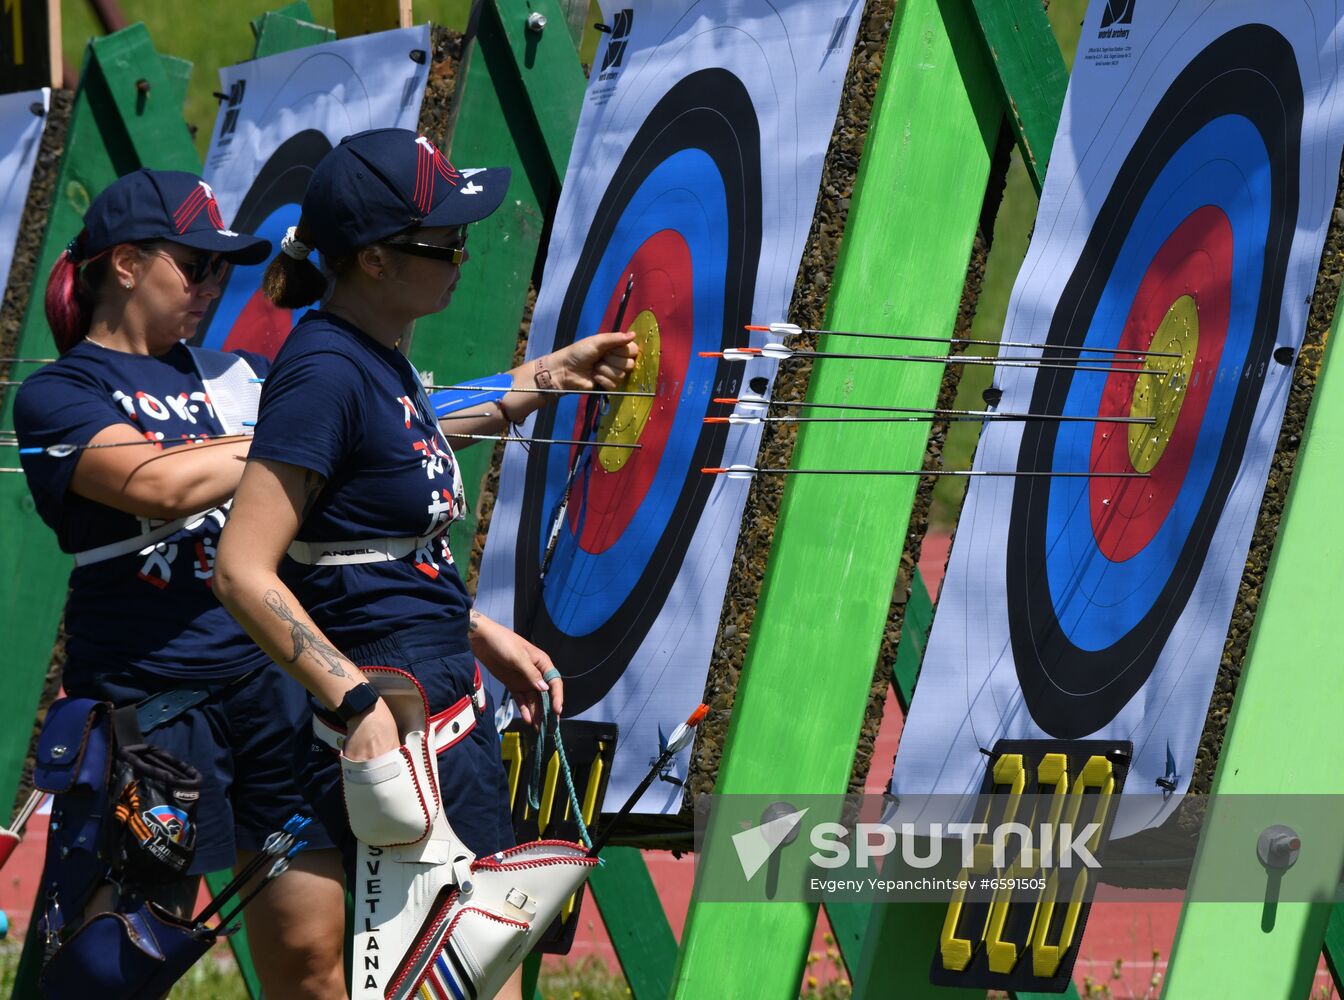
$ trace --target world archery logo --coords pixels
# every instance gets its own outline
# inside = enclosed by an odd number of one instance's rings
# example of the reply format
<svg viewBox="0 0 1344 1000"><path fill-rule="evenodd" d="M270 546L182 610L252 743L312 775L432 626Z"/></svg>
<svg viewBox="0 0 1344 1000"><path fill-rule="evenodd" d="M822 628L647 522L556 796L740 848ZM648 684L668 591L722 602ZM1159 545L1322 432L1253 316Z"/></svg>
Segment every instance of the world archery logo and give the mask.
<svg viewBox="0 0 1344 1000"><path fill-rule="evenodd" d="M1099 37L1106 38L1126 38L1129 34L1129 28L1118 28L1114 25L1127 25L1132 23L1136 0L1107 0L1102 13L1099 33Z"/></svg>
<svg viewBox="0 0 1344 1000"><path fill-rule="evenodd" d="M168 805L158 805L142 812L141 816L149 830L160 835L176 844L187 844L191 831L191 823L186 813L178 808Z"/></svg>
<svg viewBox="0 0 1344 1000"><path fill-rule="evenodd" d="M633 23L633 10L628 8L618 12L611 29L611 36L604 54L603 62L599 72L604 74L609 70L615 70L621 67L627 46Z"/></svg>

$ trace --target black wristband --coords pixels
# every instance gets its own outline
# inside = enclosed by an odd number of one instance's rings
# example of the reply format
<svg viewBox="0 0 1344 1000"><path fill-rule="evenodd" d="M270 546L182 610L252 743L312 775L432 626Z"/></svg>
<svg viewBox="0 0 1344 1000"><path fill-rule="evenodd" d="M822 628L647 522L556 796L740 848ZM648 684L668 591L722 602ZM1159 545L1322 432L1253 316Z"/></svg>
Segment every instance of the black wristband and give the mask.
<svg viewBox="0 0 1344 1000"><path fill-rule="evenodd" d="M364 682L348 690L341 702L335 709L335 713L347 726L354 717L372 708L380 698L378 692L369 682Z"/></svg>

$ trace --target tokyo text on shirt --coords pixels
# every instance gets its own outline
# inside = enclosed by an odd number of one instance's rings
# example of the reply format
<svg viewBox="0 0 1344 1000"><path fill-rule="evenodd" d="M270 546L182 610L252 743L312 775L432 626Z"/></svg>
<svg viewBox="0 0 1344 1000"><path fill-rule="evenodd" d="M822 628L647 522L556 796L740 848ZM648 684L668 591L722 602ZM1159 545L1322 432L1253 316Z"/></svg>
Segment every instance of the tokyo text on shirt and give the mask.
<svg viewBox="0 0 1344 1000"><path fill-rule="evenodd" d="M216 599L211 590L216 545L228 512L223 507L201 513L177 531L142 548L75 568L70 579L71 593L66 613L68 673L126 668L174 677L200 679L234 677L270 662ZM194 446L181 441L203 441L223 434L223 427L189 350L180 343L158 357L118 352L87 341L24 380L15 402L15 424L21 446L84 445L106 427L124 423L168 450ZM62 551L79 554L131 538L166 523L119 511L68 490L82 451L67 456L27 455L21 459L39 515L56 533ZM244 355L256 373L264 374L269 363L259 355Z"/></svg>

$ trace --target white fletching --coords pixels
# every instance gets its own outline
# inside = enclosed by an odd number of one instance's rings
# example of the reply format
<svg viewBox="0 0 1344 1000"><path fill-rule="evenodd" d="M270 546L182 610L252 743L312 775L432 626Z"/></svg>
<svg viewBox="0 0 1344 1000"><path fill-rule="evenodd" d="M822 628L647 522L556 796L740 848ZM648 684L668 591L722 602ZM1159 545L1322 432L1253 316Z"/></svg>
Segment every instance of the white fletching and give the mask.
<svg viewBox="0 0 1344 1000"><path fill-rule="evenodd" d="M769 328L771 333L782 337L789 336L798 336L802 334L802 330L798 325L790 323L770 323Z"/></svg>
<svg viewBox="0 0 1344 1000"><path fill-rule="evenodd" d="M728 479L749 480L756 474L756 469L747 465L738 464L729 466L725 474Z"/></svg>
<svg viewBox="0 0 1344 1000"><path fill-rule="evenodd" d="M770 343L766 343L761 349L762 356L778 360L783 360L792 357L794 354L793 350L782 344Z"/></svg>

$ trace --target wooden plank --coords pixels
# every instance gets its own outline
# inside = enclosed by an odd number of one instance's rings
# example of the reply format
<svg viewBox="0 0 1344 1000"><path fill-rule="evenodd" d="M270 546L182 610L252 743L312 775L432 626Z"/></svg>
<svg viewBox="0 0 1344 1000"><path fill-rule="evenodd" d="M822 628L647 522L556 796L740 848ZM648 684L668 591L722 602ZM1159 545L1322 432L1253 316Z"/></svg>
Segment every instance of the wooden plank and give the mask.
<svg viewBox="0 0 1344 1000"><path fill-rule="evenodd" d="M1337 903L1332 907L1327 926L1323 952L1337 992L1344 992L1344 904Z"/></svg>
<svg viewBox="0 0 1344 1000"><path fill-rule="evenodd" d="M201 161L182 116L183 91L177 78L171 79L143 24L139 23L90 43L91 58L84 88L99 117L99 125L111 148L116 149L115 140L124 140L125 167L120 174L144 165L199 173Z"/></svg>
<svg viewBox="0 0 1344 1000"><path fill-rule="evenodd" d="M668 994L676 959L677 945L640 850L629 847L607 847L602 854L604 864L593 871L588 884L600 912L633 997L637 1000L663 1000Z"/></svg>
<svg viewBox="0 0 1344 1000"><path fill-rule="evenodd" d="M464 59L459 95L459 113L446 148L451 160L460 167L509 166L513 172L509 194L499 211L472 227L471 246L474 261L464 268L452 301L446 310L418 321L411 356L419 370L432 372L439 385L510 368L546 221L558 200L560 185L553 168L553 161L527 111L529 92L523 85L509 43L498 16L482 16L476 37ZM491 446L480 444L457 452L471 510L468 517L452 526L451 549L459 566L467 567L476 528L476 504L491 461ZM559 33L573 65L548 85L546 68L537 67L533 87L567 93L575 116L584 90L574 47ZM574 72L579 74L580 86L574 88Z"/></svg>
<svg viewBox="0 0 1344 1000"><path fill-rule="evenodd" d="M910 595L906 605L896 659L893 665L893 682L896 686L896 696L903 712L908 712L932 623L934 610L933 600L917 568L912 583Z"/></svg>
<svg viewBox="0 0 1344 1000"><path fill-rule="evenodd" d="M586 83L571 36L564 28L565 12L556 0L488 0L482 21L493 20L507 42L512 64L525 93L533 124L542 138L555 183L563 183ZM529 28L530 19L538 15L545 19L546 26L542 31Z"/></svg>
<svg viewBox="0 0 1344 1000"><path fill-rule="evenodd" d="M978 34L995 71L995 77L1005 110L1037 194L1041 191L1068 83L1068 71L1040 0L971 0L975 11Z"/></svg>
<svg viewBox="0 0 1344 1000"><path fill-rule="evenodd" d="M251 23L257 41L254 50L255 59L305 46L335 40L337 36L335 30L302 18L277 11L265 13ZM294 3L284 10L301 6Z"/></svg>
<svg viewBox="0 0 1344 1000"><path fill-rule="evenodd" d="M1321 664L1336 663L1344 635L1337 597L1344 588L1344 536L1329 529L1339 511L1340 468L1344 465L1344 361L1336 357L1341 314L1339 302L1302 441L1225 738L1189 890L1167 974L1163 995L1193 1000L1235 997L1307 997L1329 923L1339 873L1344 867L1344 842L1336 825L1324 822L1312 803L1336 801L1344 791L1344 773L1338 763L1344 755L1344 687L1321 672ZM1203 887L1225 883L1229 858L1252 866L1260 826L1280 823L1294 827L1303 841L1302 857L1283 877L1279 904L1272 910L1262 903L1211 903ZM1220 822L1237 803L1255 795L1275 795L1244 822Z"/></svg>
<svg viewBox="0 0 1344 1000"><path fill-rule="evenodd" d="M343 38L406 27L412 24L412 0L333 0L333 20L337 36Z"/></svg>
<svg viewBox="0 0 1344 1000"><path fill-rule="evenodd" d="M916 482L885 477L855 477L841 490L824 478L799 476L788 481L715 791L720 794L843 793L846 788L899 562L899 541L906 533ZM827 313L827 329L952 331L1002 115L963 0L907 0L897 9ZM701 903L693 893L674 989L677 997L713 996L796 997L817 907L803 903ZM806 425L799 434L793 462L800 468L917 468L925 452L927 425L892 424L860 437L833 425ZM868 404L898 398L913 406L933 407L943 371L939 365L877 366L823 359L815 367L808 398ZM880 981L881 995L922 996L937 919L928 926L929 951L910 951L904 941L893 944L907 958L894 978ZM701 861L701 873L722 856L724 866L736 864L731 843L710 843ZM827 349L869 353L860 342L831 337ZM769 947L724 948L727 940L769 942ZM826 613L812 613L823 594Z"/></svg>

